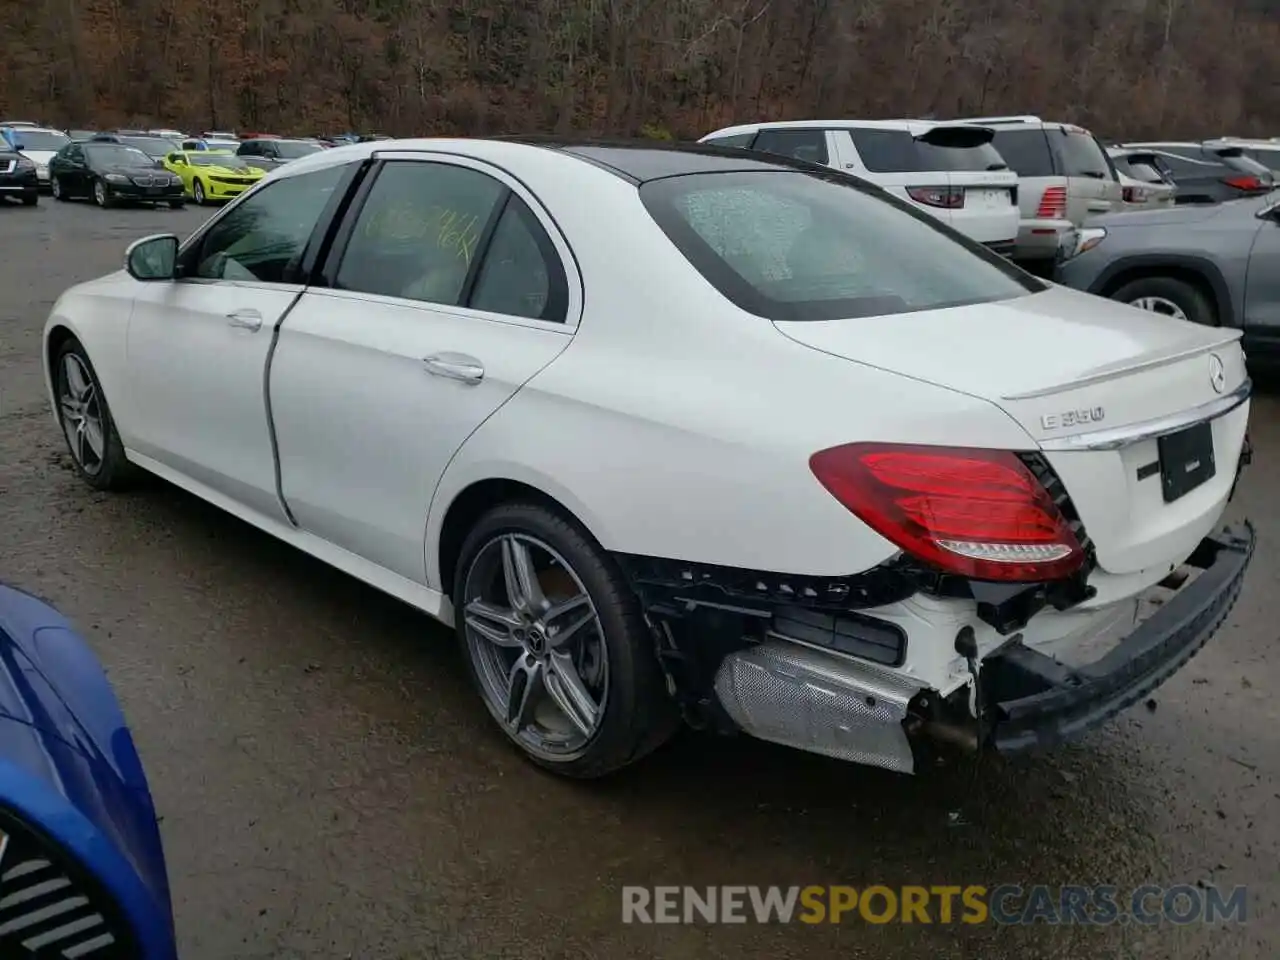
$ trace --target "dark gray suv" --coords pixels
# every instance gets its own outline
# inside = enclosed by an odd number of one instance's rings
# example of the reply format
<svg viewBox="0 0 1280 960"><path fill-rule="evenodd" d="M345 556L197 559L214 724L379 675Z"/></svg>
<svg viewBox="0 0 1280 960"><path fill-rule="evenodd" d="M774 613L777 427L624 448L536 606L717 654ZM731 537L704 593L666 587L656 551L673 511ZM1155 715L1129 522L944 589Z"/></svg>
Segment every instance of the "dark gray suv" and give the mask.
<svg viewBox="0 0 1280 960"><path fill-rule="evenodd" d="M1245 199L1210 205L1185 205L1149 212L1112 214L1093 218L1079 231L1073 254L1060 265L1055 278L1062 284L1170 316L1201 323L1243 329L1246 350L1280 360L1280 191L1263 198Z"/></svg>

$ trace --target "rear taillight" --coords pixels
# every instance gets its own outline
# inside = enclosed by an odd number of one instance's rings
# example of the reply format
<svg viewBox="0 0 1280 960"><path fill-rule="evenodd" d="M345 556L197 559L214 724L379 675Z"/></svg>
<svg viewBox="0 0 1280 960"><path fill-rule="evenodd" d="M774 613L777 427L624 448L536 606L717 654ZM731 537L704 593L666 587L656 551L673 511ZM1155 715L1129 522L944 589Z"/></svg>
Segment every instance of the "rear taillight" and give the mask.
<svg viewBox="0 0 1280 960"><path fill-rule="evenodd" d="M1270 188L1261 179L1253 175L1239 175L1225 178L1224 177L1222 182L1231 187L1242 191L1264 191Z"/></svg>
<svg viewBox="0 0 1280 960"><path fill-rule="evenodd" d="M1054 186L1045 189L1036 214L1037 218L1044 219L1065 219L1067 202L1066 188L1062 186Z"/></svg>
<svg viewBox="0 0 1280 960"><path fill-rule="evenodd" d="M1123 200L1127 203L1145 203L1147 200L1147 193L1143 188L1133 187L1123 187Z"/></svg>
<svg viewBox="0 0 1280 960"><path fill-rule="evenodd" d="M909 554L944 571L979 580L1028 582L1062 578L1081 568L1085 553L1065 517L1030 470L1011 452L975 449L909 445L856 443L826 449L811 456L809 465L819 482L848 509L877 532Z"/></svg>
<svg viewBox="0 0 1280 960"><path fill-rule="evenodd" d="M929 206L950 209L956 209L964 207L964 190L960 188L928 186L907 187L907 194L917 202Z"/></svg>

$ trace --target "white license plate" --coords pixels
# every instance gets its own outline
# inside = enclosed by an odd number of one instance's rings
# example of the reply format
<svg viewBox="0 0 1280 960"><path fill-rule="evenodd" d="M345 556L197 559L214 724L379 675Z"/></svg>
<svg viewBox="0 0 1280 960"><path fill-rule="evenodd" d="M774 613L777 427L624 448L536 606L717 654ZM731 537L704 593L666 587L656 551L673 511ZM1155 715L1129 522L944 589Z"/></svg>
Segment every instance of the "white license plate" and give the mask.
<svg viewBox="0 0 1280 960"><path fill-rule="evenodd" d="M967 191L967 197L968 205L976 207L991 208L1006 207L1011 205L1011 198L1010 191L1003 189L972 189Z"/></svg>

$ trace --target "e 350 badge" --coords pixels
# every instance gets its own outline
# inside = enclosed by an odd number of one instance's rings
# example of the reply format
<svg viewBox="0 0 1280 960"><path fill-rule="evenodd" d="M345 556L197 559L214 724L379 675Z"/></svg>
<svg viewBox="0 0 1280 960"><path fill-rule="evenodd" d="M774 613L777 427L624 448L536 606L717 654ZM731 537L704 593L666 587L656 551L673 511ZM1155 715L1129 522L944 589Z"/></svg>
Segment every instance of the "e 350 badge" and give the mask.
<svg viewBox="0 0 1280 960"><path fill-rule="evenodd" d="M1056 414L1045 414L1040 419L1042 428L1046 430L1055 430L1101 422L1105 417L1105 409L1100 406L1066 411Z"/></svg>

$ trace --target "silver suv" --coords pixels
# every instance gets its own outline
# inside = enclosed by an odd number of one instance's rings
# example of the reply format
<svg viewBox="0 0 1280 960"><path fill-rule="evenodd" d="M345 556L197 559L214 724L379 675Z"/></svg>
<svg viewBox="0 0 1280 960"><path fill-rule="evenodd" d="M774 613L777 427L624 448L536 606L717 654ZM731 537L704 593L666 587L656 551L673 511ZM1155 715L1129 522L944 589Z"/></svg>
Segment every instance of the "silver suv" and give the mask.
<svg viewBox="0 0 1280 960"><path fill-rule="evenodd" d="M1047 121L1035 116L961 118L962 122L982 125L995 130L994 145L1008 165L1019 175L1018 196L1021 220L1013 257L1029 264L1051 264L1074 243L1075 233L1089 216L1122 208L1123 191L1117 171L1100 142L1088 130L1071 124Z"/></svg>

